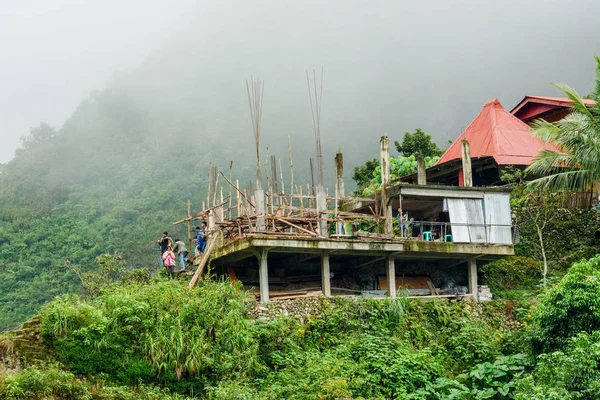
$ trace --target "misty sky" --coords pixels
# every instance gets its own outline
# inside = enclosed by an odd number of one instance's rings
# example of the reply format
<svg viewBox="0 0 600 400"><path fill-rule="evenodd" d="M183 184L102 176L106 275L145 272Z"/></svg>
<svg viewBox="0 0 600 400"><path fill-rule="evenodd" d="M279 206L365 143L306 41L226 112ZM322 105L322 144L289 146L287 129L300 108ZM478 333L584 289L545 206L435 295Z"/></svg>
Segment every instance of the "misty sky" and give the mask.
<svg viewBox="0 0 600 400"><path fill-rule="evenodd" d="M374 137L391 129L403 131L420 127L432 134L439 144L455 138L474 117L486 100L497 96L508 110L527 94L559 95L549 82L567 82L584 95L592 89L595 52L600 54L600 0L457 0L405 1L391 0L369 1L348 0L316 1L242 1L64 0L3 0L0 9L0 163L10 160L22 136L42 120L59 128L81 101L94 89L101 89L117 74L134 73L137 67L151 63L156 54L179 53L174 59L183 64L187 53L200 54L218 68L220 60L236 73L218 78L244 82L240 77L263 73L268 85L282 87L295 94L307 89L301 75L306 68L324 66L326 87L323 120L330 133L348 131L356 124L372 124ZM225 106L231 99L219 99Z"/></svg>

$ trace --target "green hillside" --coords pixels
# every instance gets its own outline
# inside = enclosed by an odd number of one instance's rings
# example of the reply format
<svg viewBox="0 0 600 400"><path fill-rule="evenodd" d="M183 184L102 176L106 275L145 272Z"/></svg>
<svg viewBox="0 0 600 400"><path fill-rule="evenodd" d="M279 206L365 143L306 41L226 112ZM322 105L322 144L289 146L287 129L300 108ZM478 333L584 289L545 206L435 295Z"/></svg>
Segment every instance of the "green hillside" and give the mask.
<svg viewBox="0 0 600 400"><path fill-rule="evenodd" d="M32 315L43 304L59 294L67 292L78 292L80 284L72 269L88 270L94 263L94 258L103 253L119 253L133 266L154 267L155 254L151 250L158 235L164 230L171 230L173 221L181 218L187 211L187 199L192 199L193 211L200 209L200 196L204 194L208 162L227 166L230 159L241 160L242 147L234 144L239 138L231 138L225 147L221 136L209 133L205 126L174 116L163 124L171 127L168 131L154 120L162 116L142 106L125 93L111 88L93 94L81 104L61 129L56 130L44 124L32 130L13 160L2 166L0 174L0 331ZM236 163L236 176L244 177L244 169ZM185 232L180 229L175 234L186 236Z"/></svg>
<svg viewBox="0 0 600 400"><path fill-rule="evenodd" d="M522 301L495 300L489 303L453 302L441 300L310 298L270 304L266 311L246 300L247 294L238 284L205 281L190 291L182 280L150 279L144 273L126 273L116 280L103 282L98 297L63 296L44 306L40 315L17 332L0 335L0 397L4 399L84 399L107 400L146 399L415 399L424 400L461 399L598 399L600 375L600 313L600 257L575 263L562 280L545 294ZM105 259L118 272L120 261ZM3 375L6 367L16 369Z"/></svg>

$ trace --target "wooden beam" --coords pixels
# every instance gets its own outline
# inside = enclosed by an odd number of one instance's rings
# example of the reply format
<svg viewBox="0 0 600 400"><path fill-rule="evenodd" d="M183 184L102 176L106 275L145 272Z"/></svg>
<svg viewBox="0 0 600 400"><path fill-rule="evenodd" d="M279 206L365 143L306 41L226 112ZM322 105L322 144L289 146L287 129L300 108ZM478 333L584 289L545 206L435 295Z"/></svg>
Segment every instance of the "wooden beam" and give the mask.
<svg viewBox="0 0 600 400"><path fill-rule="evenodd" d="M338 217L340 210L341 202L337 199L345 196L345 192L343 172L343 155L341 152L336 154L335 160L336 172L335 201L335 216ZM344 222L336 222L336 234L340 235L345 233L344 226Z"/></svg>
<svg viewBox="0 0 600 400"><path fill-rule="evenodd" d="M201 261L190 282L188 286L190 288L196 286L200 278L204 268L207 263L214 248L218 240L218 235L214 234L211 238L210 236L209 242L205 250L202 255Z"/></svg>
<svg viewBox="0 0 600 400"><path fill-rule="evenodd" d="M318 236L318 234L309 230L308 230L290 222L285 220L281 218L273 218L273 219L284 223L301 231L309 234L314 236Z"/></svg>

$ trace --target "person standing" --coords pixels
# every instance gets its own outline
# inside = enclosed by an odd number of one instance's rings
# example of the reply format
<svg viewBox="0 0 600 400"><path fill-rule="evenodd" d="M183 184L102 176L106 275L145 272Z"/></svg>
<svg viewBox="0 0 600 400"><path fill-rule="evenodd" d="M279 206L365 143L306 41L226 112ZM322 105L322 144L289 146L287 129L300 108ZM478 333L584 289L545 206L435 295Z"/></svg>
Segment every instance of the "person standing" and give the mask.
<svg viewBox="0 0 600 400"><path fill-rule="evenodd" d="M166 251L168 246L172 246L173 244L172 239L168 236L168 232L164 231L166 232L163 232L162 236L157 242L159 245L161 253L161 263L162 261L162 256ZM164 262L163 265L164 267Z"/></svg>
<svg viewBox="0 0 600 400"><path fill-rule="evenodd" d="M400 228L400 234L402 238L404 238L408 237L408 213L403 213L402 208L398 208L398 216L397 216Z"/></svg>
<svg viewBox="0 0 600 400"><path fill-rule="evenodd" d="M196 227L196 240L195 238L196 243L195 256L198 256L204 252L206 245L206 223L202 221L201 227Z"/></svg>
<svg viewBox="0 0 600 400"><path fill-rule="evenodd" d="M179 259L180 263L180 267L179 272L183 272L185 269L185 265L187 261L188 254L189 254L186 246L184 242L178 238L176 238L175 241L175 246L174 250L176 253Z"/></svg>
<svg viewBox="0 0 600 400"><path fill-rule="evenodd" d="M156 242L159 244L161 251L161 255L164 254L169 246L173 246L173 242L171 238L168 236L168 232L164 231L166 232L163 232L162 237Z"/></svg>
<svg viewBox="0 0 600 400"><path fill-rule="evenodd" d="M173 251L172 250L171 246L168 246L166 251L164 252L162 256L163 264L166 269L167 273L167 276L171 279L175 278L174 277L174 269L176 262L176 257Z"/></svg>

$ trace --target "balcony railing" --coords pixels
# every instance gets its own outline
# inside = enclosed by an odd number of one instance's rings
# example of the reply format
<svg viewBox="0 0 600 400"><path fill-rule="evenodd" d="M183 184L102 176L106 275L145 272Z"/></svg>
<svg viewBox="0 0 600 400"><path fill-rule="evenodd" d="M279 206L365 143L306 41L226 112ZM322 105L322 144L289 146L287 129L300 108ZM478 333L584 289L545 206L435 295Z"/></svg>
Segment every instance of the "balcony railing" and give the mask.
<svg viewBox="0 0 600 400"><path fill-rule="evenodd" d="M410 221L408 224L408 230L414 232L415 227L419 226L420 232L419 240L438 240L450 242L466 243L504 244L511 245L517 242L518 238L518 232L512 224L487 224L427 221ZM402 237L403 230L400 225L400 232ZM414 235L410 235L407 237L414 237Z"/></svg>

